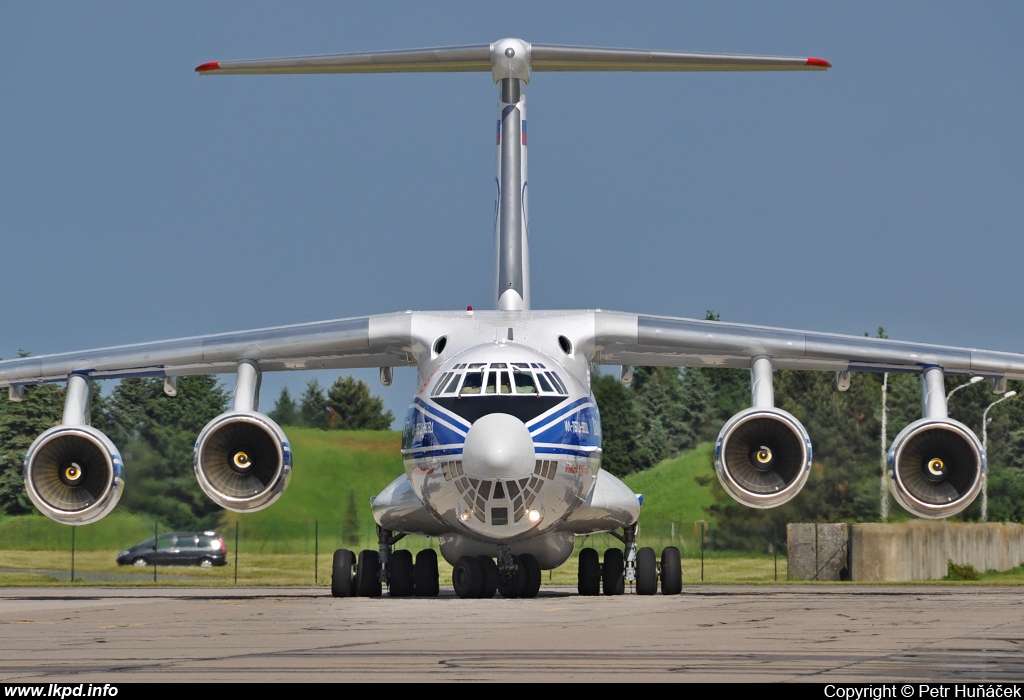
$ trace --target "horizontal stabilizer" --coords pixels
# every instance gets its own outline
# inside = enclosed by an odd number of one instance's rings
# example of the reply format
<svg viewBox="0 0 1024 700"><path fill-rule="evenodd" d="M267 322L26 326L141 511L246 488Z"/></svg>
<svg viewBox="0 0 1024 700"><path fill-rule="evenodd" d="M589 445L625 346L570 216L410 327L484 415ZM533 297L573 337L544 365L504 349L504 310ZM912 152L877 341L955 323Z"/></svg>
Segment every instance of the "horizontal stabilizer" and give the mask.
<svg viewBox="0 0 1024 700"><path fill-rule="evenodd" d="M532 71L636 71L641 72L702 71L817 71L829 69L832 65L823 59L809 58L696 53L533 44L516 39L504 39L492 44L256 60L209 62L196 67L196 71L203 74L275 74L432 72L492 72L495 81L514 76L528 82Z"/></svg>

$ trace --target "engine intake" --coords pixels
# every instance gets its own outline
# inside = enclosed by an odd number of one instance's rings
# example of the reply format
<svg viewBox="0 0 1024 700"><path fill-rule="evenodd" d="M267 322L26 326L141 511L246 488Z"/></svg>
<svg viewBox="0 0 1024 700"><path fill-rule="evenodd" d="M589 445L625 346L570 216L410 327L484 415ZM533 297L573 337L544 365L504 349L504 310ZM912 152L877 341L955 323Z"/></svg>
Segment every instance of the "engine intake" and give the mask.
<svg viewBox="0 0 1024 700"><path fill-rule="evenodd" d="M981 490L985 464L982 446L971 430L957 421L925 418L910 424L896 438L888 454L888 466L891 491L899 504L917 517L933 519L947 517L960 512L970 505Z"/></svg>
<svg viewBox="0 0 1024 700"><path fill-rule="evenodd" d="M195 447L194 466L200 486L209 497L222 507L237 512L249 512L259 510L273 504L285 491L291 472L291 451L286 436L278 425L267 416L253 412L228 412L212 420L200 434Z"/></svg>
<svg viewBox="0 0 1024 700"><path fill-rule="evenodd" d="M716 445L716 471L725 490L735 499L748 507L769 508L783 504L793 498L803 487L809 475L812 453L810 440L804 427L790 414L777 408L752 408L740 412L731 418L722 429Z"/></svg>
<svg viewBox="0 0 1024 700"><path fill-rule="evenodd" d="M47 430L34 441L27 452L25 466L25 486L30 499L43 514L62 524L77 525L89 524L102 518L115 507L123 492L123 462L117 449L103 433L89 426L71 426L61 425Z"/></svg>

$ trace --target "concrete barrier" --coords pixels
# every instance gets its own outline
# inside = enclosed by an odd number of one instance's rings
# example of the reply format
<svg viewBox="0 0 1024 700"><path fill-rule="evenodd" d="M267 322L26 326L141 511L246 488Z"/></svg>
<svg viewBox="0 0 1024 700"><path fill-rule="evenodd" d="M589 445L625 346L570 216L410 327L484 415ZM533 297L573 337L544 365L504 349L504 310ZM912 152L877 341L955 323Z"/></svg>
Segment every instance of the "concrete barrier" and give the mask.
<svg viewBox="0 0 1024 700"><path fill-rule="evenodd" d="M787 524L787 579L794 580L838 581L848 579L848 551L849 533L847 524L801 524Z"/></svg>
<svg viewBox="0 0 1024 700"><path fill-rule="evenodd" d="M850 574L853 581L884 581L889 582L931 580L941 579L947 575L949 562L972 566L979 572L1012 569L1024 563L1024 525L1013 523L985 523L981 524L915 521L901 524L855 524L850 527Z"/></svg>

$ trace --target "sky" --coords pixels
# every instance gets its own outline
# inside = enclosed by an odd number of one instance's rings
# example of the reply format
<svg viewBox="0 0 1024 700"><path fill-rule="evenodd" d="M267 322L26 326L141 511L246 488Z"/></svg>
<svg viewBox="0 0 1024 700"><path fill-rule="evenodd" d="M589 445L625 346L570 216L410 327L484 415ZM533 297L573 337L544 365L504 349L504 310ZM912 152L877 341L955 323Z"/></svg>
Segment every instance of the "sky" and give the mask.
<svg viewBox="0 0 1024 700"><path fill-rule="evenodd" d="M531 271L533 308L595 308L701 318L710 307L728 321L860 335L884 326L895 339L1023 352L1024 250L1024 4L1017 2L695 2L337 3L201 2L0 3L0 357L55 352L410 309L494 308L493 206L497 90L488 73L351 76L198 76L193 68L207 61L488 43L510 35L537 43L820 57L834 65L827 73L730 74L536 73L528 88ZM374 370L357 373L399 418L415 389L414 369L398 369L393 387L381 387ZM338 372L265 375L262 407L269 410L283 385L298 396L312 376L327 386Z"/></svg>

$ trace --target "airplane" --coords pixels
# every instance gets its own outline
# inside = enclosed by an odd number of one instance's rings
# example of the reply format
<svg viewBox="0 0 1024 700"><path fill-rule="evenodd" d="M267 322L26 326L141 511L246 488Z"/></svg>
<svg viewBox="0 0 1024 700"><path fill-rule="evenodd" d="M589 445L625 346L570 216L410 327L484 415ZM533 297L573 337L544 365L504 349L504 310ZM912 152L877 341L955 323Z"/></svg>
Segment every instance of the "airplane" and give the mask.
<svg viewBox="0 0 1024 700"><path fill-rule="evenodd" d="M453 566L453 589L460 598L533 598L539 591L542 572L562 565L572 555L577 537L609 532L623 544L602 554L585 547L578 556L578 592L583 595L619 595L629 586L640 595L681 593L682 578L679 549L638 547L637 524L643 498L601 467L601 421L591 389L591 367L621 365L621 379L628 384L634 366L746 368L751 375L751 405L724 423L715 446L716 473L727 493L753 509L775 507L792 499L808 481L813 445L802 423L775 405L771 373L778 369L836 371L838 390L847 390L852 372L898 372L920 374L923 416L900 431L888 454L888 481L897 503L919 518L944 518L963 511L979 493L987 464L983 446L969 428L948 417L944 379L947 374L989 378L1003 392L1008 379L1024 379L1024 355L873 338L604 310L536 310L531 307L525 89L536 71L826 71L832 65L824 59L692 53L536 44L508 37L490 44L274 59L208 62L194 69L201 75L426 72L489 72L498 89L495 237L496 292L494 310L411 311L216 334L0 361L0 384L16 402L30 384L67 382L62 423L43 432L26 451L25 486L33 505L54 521L75 525L98 521L115 507L124 487L123 464L116 446L88 421L93 381L106 378L163 377L165 393L175 396L178 376L235 373L232 407L199 432L193 465L201 489L222 508L244 513L268 507L284 493L292 471L292 454L285 432L258 408L262 373L308 369L379 368L382 384L390 385L394 366L417 367L418 386L405 419L402 441L403 471L371 503L378 534L378 550L335 551L332 572L333 596L394 596L437 596L439 591L438 560L432 548L413 554L393 546L409 533L437 538L441 555Z"/></svg>

